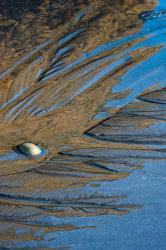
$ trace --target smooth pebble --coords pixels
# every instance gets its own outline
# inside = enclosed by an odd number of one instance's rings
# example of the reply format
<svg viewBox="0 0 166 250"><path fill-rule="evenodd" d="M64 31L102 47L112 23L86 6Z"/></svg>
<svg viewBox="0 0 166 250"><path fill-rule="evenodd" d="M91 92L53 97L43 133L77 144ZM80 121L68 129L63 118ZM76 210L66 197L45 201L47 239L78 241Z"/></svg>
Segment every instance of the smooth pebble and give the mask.
<svg viewBox="0 0 166 250"><path fill-rule="evenodd" d="M20 151L21 152L26 155L29 156L37 156L41 154L42 152L42 150L39 146L32 143L24 143L22 144L18 147Z"/></svg>

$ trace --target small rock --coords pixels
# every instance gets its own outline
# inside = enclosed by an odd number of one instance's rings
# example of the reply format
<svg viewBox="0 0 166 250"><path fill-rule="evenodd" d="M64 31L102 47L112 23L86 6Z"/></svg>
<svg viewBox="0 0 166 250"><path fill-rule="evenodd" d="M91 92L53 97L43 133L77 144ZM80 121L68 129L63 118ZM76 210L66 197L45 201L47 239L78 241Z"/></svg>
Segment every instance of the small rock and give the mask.
<svg viewBox="0 0 166 250"><path fill-rule="evenodd" d="M21 153L25 154L27 156L37 156L41 154L42 152L42 150L39 146L32 143L24 143L20 145L19 145L18 149L19 149Z"/></svg>

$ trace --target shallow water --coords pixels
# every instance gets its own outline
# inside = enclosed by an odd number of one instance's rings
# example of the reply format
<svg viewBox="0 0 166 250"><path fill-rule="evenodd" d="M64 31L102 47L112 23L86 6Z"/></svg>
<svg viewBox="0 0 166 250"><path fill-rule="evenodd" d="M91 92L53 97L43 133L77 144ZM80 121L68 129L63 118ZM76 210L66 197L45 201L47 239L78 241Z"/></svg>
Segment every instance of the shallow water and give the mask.
<svg viewBox="0 0 166 250"><path fill-rule="evenodd" d="M166 137L166 109L165 59L166 53L165 41L166 35L166 1L106 1L57 1L25 1L24 6L20 0L13 2L2 0L0 4L1 15L0 22L1 51L0 74L1 87L0 92L0 214L0 245L1 249L111 249L165 249L166 227L164 222L166 202L164 198L166 177L165 165L166 153L165 141ZM31 142L39 145L46 150L39 158L29 158L17 151L16 146L26 142Z"/></svg>

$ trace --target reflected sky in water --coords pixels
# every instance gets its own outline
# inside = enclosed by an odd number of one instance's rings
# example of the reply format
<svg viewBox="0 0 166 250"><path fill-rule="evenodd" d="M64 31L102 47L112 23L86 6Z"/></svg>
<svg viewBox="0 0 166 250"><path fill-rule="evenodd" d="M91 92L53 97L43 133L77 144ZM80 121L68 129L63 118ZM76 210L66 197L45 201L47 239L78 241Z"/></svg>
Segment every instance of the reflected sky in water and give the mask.
<svg viewBox="0 0 166 250"><path fill-rule="evenodd" d="M166 121L165 60L165 43L166 5L165 1L152 2L144 1L141 5L139 0L132 4L126 0L123 5L118 2L113 5L104 0L102 6L96 1L71 5L42 1L26 12L24 7L17 18L4 10L8 6L4 6L1 28L2 38L1 45L3 49L0 78L1 82L0 101L0 130L0 212L0 248L36 249L42 248L55 249L155 249L165 249L165 235L166 227L164 222L165 214L165 161L166 157L165 144ZM47 150L41 157L33 159L23 156L13 148L29 140ZM17 45L12 31L18 32L20 40ZM23 28L28 31L26 39L21 34ZM63 19L59 12L68 16ZM111 18L115 15L116 26ZM34 27L29 27L30 22L34 23ZM67 8L68 14L64 11L63 6ZM32 34L36 28L36 37ZM23 19L20 14L25 11ZM126 17L122 16L125 9ZM53 9L57 15L52 15Z"/></svg>

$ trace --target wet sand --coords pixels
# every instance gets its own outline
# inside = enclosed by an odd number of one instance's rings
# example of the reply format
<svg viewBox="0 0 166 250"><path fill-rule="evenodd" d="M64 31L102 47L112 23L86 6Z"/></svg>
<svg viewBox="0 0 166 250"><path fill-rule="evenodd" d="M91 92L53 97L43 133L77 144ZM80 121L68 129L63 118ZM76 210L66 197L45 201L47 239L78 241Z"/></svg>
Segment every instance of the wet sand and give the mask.
<svg viewBox="0 0 166 250"><path fill-rule="evenodd" d="M0 79L0 182L0 221L0 244L1 248L48 249L111 249L145 249L164 249L165 226L163 222L165 201L164 196L165 171L164 167L166 155L165 146L165 105L166 101L165 78L165 7L164 3L153 1L76 1L51 1L28 1L23 5L19 0L9 4L4 0L0 5L1 12L0 27L1 46ZM47 150L41 157L33 159L22 155L15 147L26 142L32 142Z"/></svg>

